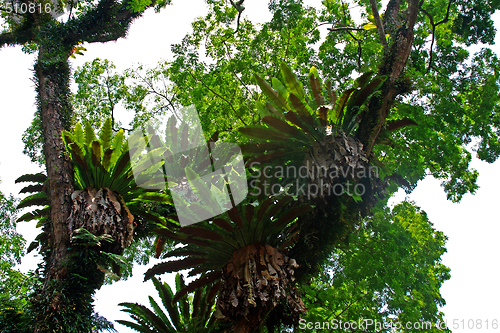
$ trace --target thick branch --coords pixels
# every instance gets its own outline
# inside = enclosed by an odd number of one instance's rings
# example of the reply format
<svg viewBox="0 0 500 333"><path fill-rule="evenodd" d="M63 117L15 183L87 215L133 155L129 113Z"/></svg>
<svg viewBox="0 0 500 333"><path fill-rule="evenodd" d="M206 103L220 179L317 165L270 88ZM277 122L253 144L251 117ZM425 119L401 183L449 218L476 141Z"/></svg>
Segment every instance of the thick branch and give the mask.
<svg viewBox="0 0 500 333"><path fill-rule="evenodd" d="M372 11L377 28L378 33L380 39L383 46L386 51L388 46L383 25L379 14L376 0L370 0Z"/></svg>
<svg viewBox="0 0 500 333"><path fill-rule="evenodd" d="M386 25L390 24L390 22L394 23L398 21L398 15L400 8L402 0L390 0L387 6L384 16L384 24Z"/></svg>
<svg viewBox="0 0 500 333"><path fill-rule="evenodd" d="M0 33L0 48L6 46L18 45L22 45L33 41L35 37L30 23L25 23L24 25L15 31L10 32L6 32Z"/></svg>
<svg viewBox="0 0 500 333"><path fill-rule="evenodd" d="M362 141L366 148L367 153L371 152L377 138L385 123L395 99L401 92L398 90L396 82L400 77L408 59L413 44L414 36L414 28L419 10L419 4L418 0L409 0L408 9L408 14L405 23L396 32L389 52L385 55L383 63L379 71L378 75L387 75L388 79L384 84L381 96L372 98L369 104L369 110L363 117L357 133L358 138Z"/></svg>
<svg viewBox="0 0 500 333"><path fill-rule="evenodd" d="M118 3L112 0L101 0L96 8L90 11L78 18L70 21L61 28L66 31L62 34L65 36L63 42L67 44L74 45L84 42L106 42L115 40L125 36L132 20L141 16L142 12L133 12L127 8L126 2L122 3Z"/></svg>

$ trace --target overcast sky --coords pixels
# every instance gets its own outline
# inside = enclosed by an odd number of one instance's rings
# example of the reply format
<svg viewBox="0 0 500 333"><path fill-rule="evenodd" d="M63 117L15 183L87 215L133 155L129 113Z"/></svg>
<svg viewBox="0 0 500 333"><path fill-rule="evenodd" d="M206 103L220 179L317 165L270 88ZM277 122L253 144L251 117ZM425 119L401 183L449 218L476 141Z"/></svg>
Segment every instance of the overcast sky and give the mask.
<svg viewBox="0 0 500 333"><path fill-rule="evenodd" d="M448 201L439 181L429 178L421 182L409 197L425 210L437 229L443 231L449 238L447 245L448 252L443 257L443 263L451 268L452 278L444 284L441 291L448 304L442 309L451 329L454 321L461 327L452 332L470 332L467 326L470 320L483 320L483 332L494 331L485 329L485 321L500 320L498 277L499 270L497 266L500 244L497 239L500 233L499 218L498 190L500 186L500 162L489 164L474 159L472 166L479 171L479 189L476 195L466 195L460 204L454 204ZM22 134L29 125L35 110L35 96L31 70L34 62L34 56L22 53L21 47L0 49L0 108L2 116L0 126L0 192L17 194L23 186L14 184L14 180L22 174L38 172L37 166L30 163L29 158L22 154L23 144L21 140ZM138 62L154 66L161 59L171 59L170 45L179 42L190 29L190 24L194 18L207 12L203 0L174 1L174 5L168 7L158 14L150 10L144 16L133 23L127 38L112 43L86 45L88 52L72 61L74 68L97 57L110 59L120 71ZM142 283L143 274L148 267L138 267L129 281L122 281L101 288L96 295L96 310L109 320L128 319L127 315L120 312L117 304L121 302L134 302L148 305L147 295L157 297L151 282ZM264 21L270 17L267 11L267 0L250 0L245 3L247 15L255 21ZM18 230L26 236L29 245L38 232L32 223L19 223ZM33 256L29 256L21 269L26 270L37 265ZM136 332L116 323L117 330L121 333ZM319 1L305 1L306 4L317 5ZM402 200L405 195L400 193L395 200ZM163 281L170 280L164 277Z"/></svg>

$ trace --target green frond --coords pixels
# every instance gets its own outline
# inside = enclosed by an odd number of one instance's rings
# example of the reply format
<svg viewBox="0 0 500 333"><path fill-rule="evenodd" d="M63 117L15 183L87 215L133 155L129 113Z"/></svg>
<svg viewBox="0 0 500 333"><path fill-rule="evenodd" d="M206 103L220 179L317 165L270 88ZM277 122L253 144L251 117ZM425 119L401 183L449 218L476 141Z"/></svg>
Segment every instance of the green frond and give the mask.
<svg viewBox="0 0 500 333"><path fill-rule="evenodd" d="M26 174L21 176L15 180L15 183L28 182L38 183L43 184L47 180L47 176L46 175L41 173L36 173L38 174Z"/></svg>
<svg viewBox="0 0 500 333"><path fill-rule="evenodd" d="M48 207L40 210L38 210L38 209L31 212L28 212L24 214L16 220L19 222L23 221L26 222L37 219L40 219L44 217L49 216L49 211Z"/></svg>
<svg viewBox="0 0 500 333"><path fill-rule="evenodd" d="M216 326L214 321L210 320L212 313L213 300L209 299L207 292L208 288L197 289L194 298L189 297L185 297L187 293L183 291L187 288L183 282L180 274L177 274L176 279L177 283L176 292L178 296L180 291L184 297L178 299L174 299L174 294L170 286L153 277L152 280L154 284L161 301L163 308L149 295L148 300L154 312L142 305L134 303L120 303L119 305L123 307L122 311L128 313L135 323L121 320L117 322L141 332L170 333L176 332L185 333L189 332L206 333L214 332ZM209 284L210 290L214 288ZM198 300L206 300L203 302Z"/></svg>
<svg viewBox="0 0 500 333"><path fill-rule="evenodd" d="M37 184L35 185L29 185L24 187L19 193L31 193L42 192L44 188L44 185L42 184Z"/></svg>
<svg viewBox="0 0 500 333"><path fill-rule="evenodd" d="M84 137L84 132L81 123L78 123L75 125L74 132L75 141L79 143L83 144L85 136Z"/></svg>
<svg viewBox="0 0 500 333"><path fill-rule="evenodd" d="M281 62L280 65L282 75L285 80L289 92L294 94L301 99L305 99L305 93L303 89L302 85L297 79L297 78L290 69L284 62Z"/></svg>
<svg viewBox="0 0 500 333"><path fill-rule="evenodd" d="M110 147L112 138L112 121L110 117L108 117L105 121L101 129L99 141L102 147L103 151L105 151Z"/></svg>
<svg viewBox="0 0 500 333"><path fill-rule="evenodd" d="M17 207L17 209L26 208L26 207L35 206L44 206L49 204L49 200L47 196L44 192L38 192L27 197L22 200L21 201Z"/></svg>
<svg viewBox="0 0 500 333"><path fill-rule="evenodd" d="M85 122L84 137L84 142L87 147L91 147L90 146L92 142L97 140L97 138L91 125L89 122Z"/></svg>

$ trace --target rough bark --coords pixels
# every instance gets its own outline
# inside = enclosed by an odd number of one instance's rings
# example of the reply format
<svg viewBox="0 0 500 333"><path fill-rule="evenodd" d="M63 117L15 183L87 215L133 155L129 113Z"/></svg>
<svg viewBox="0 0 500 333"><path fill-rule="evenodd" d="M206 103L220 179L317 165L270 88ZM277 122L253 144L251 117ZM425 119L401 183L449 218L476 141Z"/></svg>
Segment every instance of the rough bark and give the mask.
<svg viewBox="0 0 500 333"><path fill-rule="evenodd" d="M218 317L233 321L232 332L254 332L259 328L270 311L279 304L287 303L291 317L296 324L301 315L305 313L305 307L295 285L294 271L298 266L295 260L288 257L279 250L268 245L256 244L249 245L234 252L230 261L223 269L220 294L217 301Z"/></svg>
<svg viewBox="0 0 500 333"><path fill-rule="evenodd" d="M46 284L53 279L57 280L61 278L64 261L69 240L69 231L67 223L71 205L71 194L73 190L73 167L68 157L64 154L65 150L61 135L62 130L69 130L69 117L71 113L71 106L68 101L69 86L63 86L69 75L69 66L67 62L60 62L53 64L47 64L43 47L39 54L38 61L35 67L36 78L38 82L38 100L44 140L44 151L48 179L46 189L50 202L49 246L51 250L48 255L46 267Z"/></svg>
<svg viewBox="0 0 500 333"><path fill-rule="evenodd" d="M47 181L45 189L48 195L50 204L50 219L44 230L48 236L48 247L50 251L45 252L44 290L48 299L49 312L56 314L63 308L61 295L58 290L54 293L51 286L57 285L67 275L66 261L70 235L67 222L73 189L73 168L69 159L65 154L64 144L61 135L61 131L69 129L69 117L71 113L71 106L68 100L69 96L69 64L65 61L51 62L45 49L41 46L35 68L35 73L37 85L39 114L42 122L42 130L45 144L43 148L45 157L47 174ZM46 324L41 317L43 313L36 313L35 333L44 331ZM35 301L41 305L44 299L43 295Z"/></svg>
<svg viewBox="0 0 500 333"><path fill-rule="evenodd" d="M419 10L419 1L415 0L409 0L408 11L404 24L396 30L392 35L393 42L388 52L384 55L384 59L382 65L379 70L379 75L387 75L388 78L384 84L382 93L380 97L372 99L369 105L369 110L363 118L361 122L356 136L359 138L366 148L367 155L371 153L376 140L384 126L390 110L397 96L407 91L409 84L405 82L402 76L403 70L410 54L413 43L414 35L414 28ZM390 32L398 20L401 1L394 0L389 3L384 24L392 26L386 29Z"/></svg>
<svg viewBox="0 0 500 333"><path fill-rule="evenodd" d="M89 188L73 192L72 196L73 206L68 220L69 228L71 232L80 228L84 228L95 236L110 235L113 239L113 243L104 242L100 245L102 251L118 254L122 254L124 249L128 247L132 243L134 230L133 221L134 219L121 197L107 188L96 189Z"/></svg>

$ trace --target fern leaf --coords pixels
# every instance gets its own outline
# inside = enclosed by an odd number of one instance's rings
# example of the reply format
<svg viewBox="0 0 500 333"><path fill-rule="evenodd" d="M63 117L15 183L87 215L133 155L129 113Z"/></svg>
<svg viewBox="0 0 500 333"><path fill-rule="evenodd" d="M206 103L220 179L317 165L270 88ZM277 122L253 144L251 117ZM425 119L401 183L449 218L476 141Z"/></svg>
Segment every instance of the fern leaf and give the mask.
<svg viewBox="0 0 500 333"><path fill-rule="evenodd" d="M17 207L17 209L25 208L31 206L44 206L49 204L49 200L45 193L41 192L34 194L25 198L21 201Z"/></svg>
<svg viewBox="0 0 500 333"><path fill-rule="evenodd" d="M26 174L21 176L15 180L15 183L28 182L38 183L42 184L47 180L47 176L46 175L41 173L36 173L38 174Z"/></svg>
<svg viewBox="0 0 500 333"><path fill-rule="evenodd" d="M201 277L196 280L192 282L187 286L181 290L178 291L174 298L174 302L178 300L187 294L197 289L207 285L219 279L220 279L221 275L222 275L221 271L215 271L217 272L212 272L206 275L202 275Z"/></svg>
<svg viewBox="0 0 500 333"><path fill-rule="evenodd" d="M324 104L324 99L321 93L321 87L320 80L319 80L316 68L313 66L311 69L309 76L309 79L313 96L316 102L317 106L320 106Z"/></svg>
<svg viewBox="0 0 500 333"><path fill-rule="evenodd" d="M85 140L85 145L88 147L90 147L92 143L92 142L97 140L97 138L94 132L90 123L86 121L85 126L84 134Z"/></svg>
<svg viewBox="0 0 500 333"><path fill-rule="evenodd" d="M99 141L102 147L103 151L107 150L110 147L112 138L112 122L111 117L108 117L105 121L101 129Z"/></svg>
<svg viewBox="0 0 500 333"><path fill-rule="evenodd" d="M305 97L305 94L301 83L298 81L296 76L284 62L281 62L280 66L281 68L281 72L286 83L289 91L294 94L298 97L302 99L306 98Z"/></svg>
<svg viewBox="0 0 500 333"><path fill-rule="evenodd" d="M23 222L21 221L27 222L36 219L40 219L49 215L49 211L45 209L40 209L42 210L36 210L24 214L16 220L19 222Z"/></svg>
<svg viewBox="0 0 500 333"><path fill-rule="evenodd" d="M257 82L257 83L265 94L270 98L281 111L289 109L288 108L287 103L282 96L275 91L267 82L262 79L259 75L255 74L255 78Z"/></svg>
<svg viewBox="0 0 500 333"><path fill-rule="evenodd" d="M85 138L83 129L81 124L79 123L77 123L74 128L73 134L75 139L75 142L79 143L80 145L84 144L84 142Z"/></svg>
<svg viewBox="0 0 500 333"><path fill-rule="evenodd" d="M187 259L180 260L161 263L156 265L147 271L144 276L144 281L148 280L155 275L188 269L194 267L203 263L208 260L205 258L185 258Z"/></svg>
<svg viewBox="0 0 500 333"><path fill-rule="evenodd" d="M270 140L283 141L289 140L290 137L288 135L281 133L279 133L273 130L258 126L245 126L247 127L240 128L239 131L244 134L248 136L254 137L266 140Z"/></svg>
<svg viewBox="0 0 500 333"><path fill-rule="evenodd" d="M31 193L42 192L44 188L44 185L40 184L36 184L38 185L29 185L24 187L19 193Z"/></svg>

